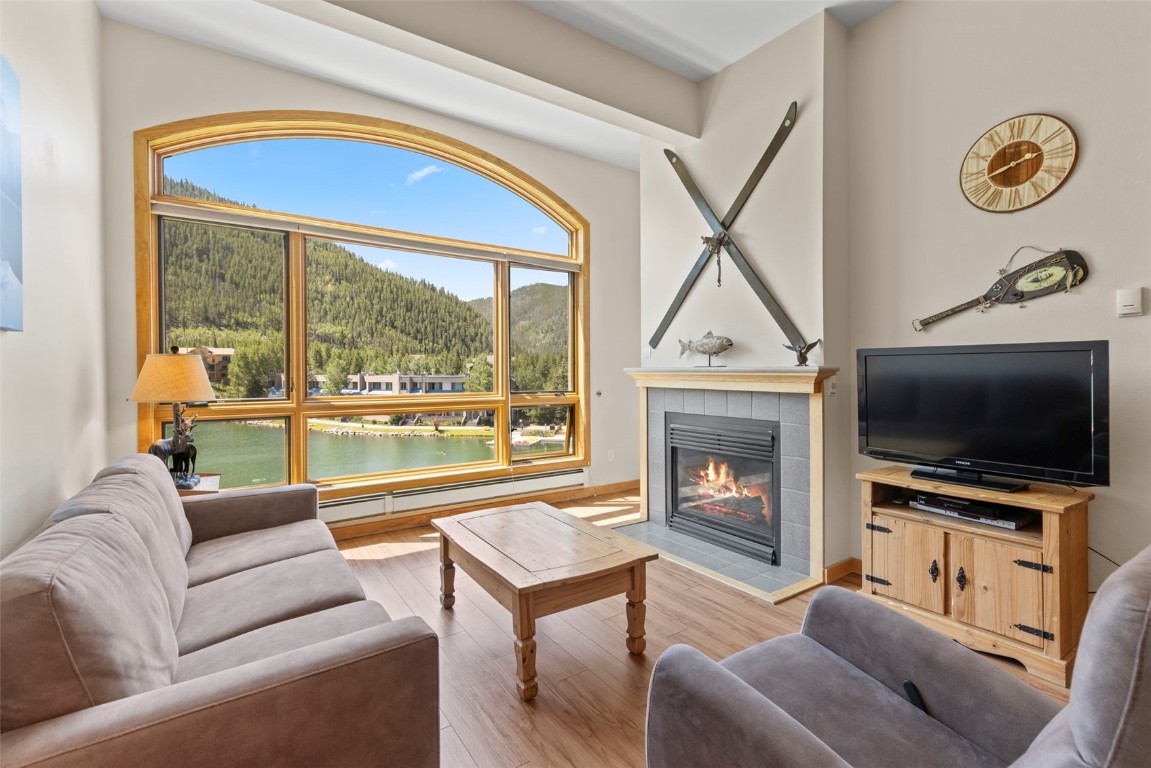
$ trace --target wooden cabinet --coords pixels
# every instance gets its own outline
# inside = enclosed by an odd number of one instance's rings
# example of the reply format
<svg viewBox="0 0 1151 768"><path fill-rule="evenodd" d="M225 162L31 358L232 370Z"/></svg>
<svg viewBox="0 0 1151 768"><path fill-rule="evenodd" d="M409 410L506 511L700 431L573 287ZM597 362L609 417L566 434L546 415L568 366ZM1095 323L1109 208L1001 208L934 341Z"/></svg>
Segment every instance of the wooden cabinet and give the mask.
<svg viewBox="0 0 1151 768"><path fill-rule="evenodd" d="M1003 655L1019 661L1033 675L1067 686L1087 606L1087 508L1093 493L1062 486L1038 486L1010 494L911 478L909 468L889 467L856 475L863 482L863 593L909 615L976 650ZM1040 522L1017 531L913 509L905 502L922 492L1028 510L1039 514Z"/></svg>

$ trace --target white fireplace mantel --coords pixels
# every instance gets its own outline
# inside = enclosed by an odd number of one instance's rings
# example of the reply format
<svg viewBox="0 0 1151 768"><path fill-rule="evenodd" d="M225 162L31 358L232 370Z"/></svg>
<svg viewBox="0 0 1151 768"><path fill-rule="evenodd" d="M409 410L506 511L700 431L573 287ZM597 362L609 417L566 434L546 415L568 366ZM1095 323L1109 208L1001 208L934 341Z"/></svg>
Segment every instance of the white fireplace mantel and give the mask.
<svg viewBox="0 0 1151 768"><path fill-rule="evenodd" d="M674 368L628 368L623 371L633 378L639 387L647 387L802 393L822 393L823 382L837 373L839 368L802 366L769 368L727 367L710 367Z"/></svg>
<svg viewBox="0 0 1151 768"><path fill-rule="evenodd" d="M686 368L629 368L624 371L634 379L640 391L640 470L641 512L645 521L649 515L648 395L649 389L673 389L804 394L808 396L809 429L810 549L808 578L787 589L767 596L773 601L781 600L820 585L824 582L824 552L823 531L824 509L824 427L823 407L824 382L837 374L839 369L828 367L753 368L716 366Z"/></svg>

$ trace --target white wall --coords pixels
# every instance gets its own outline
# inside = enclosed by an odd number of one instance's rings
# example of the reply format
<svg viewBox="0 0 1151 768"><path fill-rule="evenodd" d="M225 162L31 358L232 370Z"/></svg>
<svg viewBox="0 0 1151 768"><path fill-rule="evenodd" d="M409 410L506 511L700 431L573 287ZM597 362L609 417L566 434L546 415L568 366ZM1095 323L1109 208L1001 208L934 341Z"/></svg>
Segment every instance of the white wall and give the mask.
<svg viewBox="0 0 1151 768"><path fill-rule="evenodd" d="M1141 318L1119 319L1114 315L1115 289L1151 286L1151 4L1118 2L902 3L895 5L851 31L849 47L852 347L931 345L1095 339L1110 339L1112 486L1096 490L1089 517L1089 544L1108 558L1122 563L1151 542L1151 312ZM1011 214L988 214L968 204L959 191L959 163L976 138L1003 119L1029 112L1047 112L1066 119L1079 136L1081 155L1065 186L1038 206ZM916 334L910 323L985 292L1015 249L1022 245L1079 250L1086 258L1091 274L1073 293L1051 295L1020 309L1007 305L951 317ZM1093 586L1115 567L1094 553L1089 560ZM1027 250L1017 257L1015 267L1040 256ZM855 470L875 465L856 455Z"/></svg>
<svg viewBox="0 0 1151 768"><path fill-rule="evenodd" d="M834 17L824 13L824 62L823 79L824 97L823 152L823 253L822 264L823 354L829 365L840 367L840 373L824 387L824 413L825 435L824 458L825 485L824 563L833 564L859 553L852 546L852 532L858 530L859 508L848 484L841 479L850 475L855 425L852 412L853 396L849 367L852 354L850 327L850 311L853 294L850 253L850 212L848 147L850 134L848 76L848 32Z"/></svg>
<svg viewBox="0 0 1151 768"><path fill-rule="evenodd" d="M858 347L960 344L1103 338L1111 341L1112 482L1090 507L1090 546L1122 563L1151 542L1151 475L1145 468L1151 449L1151 311L1140 319L1115 318L1114 290L1151 283L1151 3L1019 2L1021 3L910 2L897 4L847 33L830 21L815 17L735 64L704 85L706 111L701 141L676 149L721 217L777 126L782 105L798 99L801 111L793 132L733 229L736 239L805 337L825 339L812 361L841 368L836 395L827 397L826 561L860 554L858 471L876 464L858 456L854 443L854 352ZM1078 133L1082 152L1072 177L1053 197L1032 209L1006 215L984 213L964 201L958 186L959 163L976 137L1002 119L1028 112L1049 112L1067 119ZM700 250L698 237L709 232L653 140L641 148L642 344L648 339ZM728 262L722 288L716 289L714 266L707 270L646 366L696 365L700 359L678 359L678 339L696 338L707 330L733 337L736 345L722 360L729 365L790 365L781 334ZM1072 293L1039 299L1025 310L998 306L985 314L965 313L916 334L910 323L986 291L1014 249L1024 244L1080 250L1092 268L1089 279ZM1096 585L1114 566L1092 553L1091 582Z"/></svg>
<svg viewBox="0 0 1151 768"><path fill-rule="evenodd" d="M92 2L4 2L0 6L0 48L20 79L23 209L24 332L0 332L0 554L6 554L36 530L55 507L88 482L105 461L105 382L102 247L100 208L99 55L99 16Z"/></svg>
<svg viewBox="0 0 1151 768"><path fill-rule="evenodd" d="M795 126L730 231L734 241L807 341L822 337L823 182L823 14L817 15L702 83L703 131L700 141L674 148L718 217L722 219L772 139L792 100L799 103ZM641 144L641 235L642 249L641 344L645 346L702 250L701 236L712 234L664 155L665 144L645 139ZM718 288L714 260L702 274L657 348L643 361L645 366L699 365L706 361L698 356L679 358L679 340L697 339L709 330L731 338L735 346L721 358L729 366L795 365L795 355L781 346L788 341L725 252L722 256L722 286ZM823 350L818 346L809 359L814 366L824 362Z"/></svg>
<svg viewBox="0 0 1151 768"><path fill-rule="evenodd" d="M107 449L113 458L136 449L135 407L124 401L135 380L135 334L132 160L132 135L135 130L185 118L231 112L271 109L329 110L381 117L436 131L477 146L526 172L553 190L589 220L591 227L591 389L603 394L590 396L593 465L587 474L589 484L598 485L633 480L638 476L638 421L633 383L621 370L637 364L638 288L638 177L634 173L500 133L115 22L103 22L103 68L106 249L108 253L106 303L110 342L107 347L109 432ZM614 451L614 460L607 461L607 450Z"/></svg>
<svg viewBox="0 0 1151 768"><path fill-rule="evenodd" d="M649 129L699 136L698 88L695 83L515 0L438 0L434 3L418 2L365 3L358 0L334 0L336 5L446 46L454 52L426 53L451 66L464 66L478 74L480 69L490 72L490 67L477 67L477 61L461 62L461 53L526 75L538 84L530 89L546 100L556 96L538 85L545 83L649 122ZM511 84L516 81L497 76L497 80ZM598 110L610 122L609 112Z"/></svg>
<svg viewBox="0 0 1151 768"><path fill-rule="evenodd" d="M730 231L738 246L806 340L824 339L810 355L809 364L848 368L851 352L849 341L849 201L847 191L847 31L829 15L821 12L703 83L705 113L701 140L675 149L719 218L724 216L776 132L790 102L799 102L795 126ZM784 347L786 338L725 252L722 257L722 287L717 287L714 261L705 269L660 343L642 363L650 368L704 365L705 359L689 352L681 359L679 340L697 339L708 331L731 337L735 345L717 361L728 366L795 366L796 356ZM701 251L700 236L711 233L663 153L664 144L646 139L641 146L641 344L644 348ZM851 424L847 389L825 399L824 559L830 564L849 557L858 510L847 483L832 478L850 473L849 441Z"/></svg>

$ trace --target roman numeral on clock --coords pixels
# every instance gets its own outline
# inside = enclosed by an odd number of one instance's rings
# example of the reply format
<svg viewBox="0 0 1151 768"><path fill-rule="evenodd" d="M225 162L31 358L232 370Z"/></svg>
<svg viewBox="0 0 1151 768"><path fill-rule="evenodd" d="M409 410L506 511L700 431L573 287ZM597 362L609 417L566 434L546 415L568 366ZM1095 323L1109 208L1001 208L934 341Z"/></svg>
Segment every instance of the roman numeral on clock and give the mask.
<svg viewBox="0 0 1151 768"><path fill-rule="evenodd" d="M1003 195L1003 190L999 188L994 188L980 201L983 206L989 208L997 207L999 202Z"/></svg>
<svg viewBox="0 0 1151 768"><path fill-rule="evenodd" d="M1041 145L1045 146L1055 139L1066 132L1067 130L1065 126L1060 126L1055 130L1039 142Z"/></svg>
<svg viewBox="0 0 1151 768"><path fill-rule="evenodd" d="M1016 141L1022 138L1024 130L1026 129L1026 118L1019 118L1008 123L1008 136L1010 141Z"/></svg>
<svg viewBox="0 0 1151 768"><path fill-rule="evenodd" d="M983 197L992 187L991 181L985 179L978 184L968 188L967 192L970 197L978 199Z"/></svg>

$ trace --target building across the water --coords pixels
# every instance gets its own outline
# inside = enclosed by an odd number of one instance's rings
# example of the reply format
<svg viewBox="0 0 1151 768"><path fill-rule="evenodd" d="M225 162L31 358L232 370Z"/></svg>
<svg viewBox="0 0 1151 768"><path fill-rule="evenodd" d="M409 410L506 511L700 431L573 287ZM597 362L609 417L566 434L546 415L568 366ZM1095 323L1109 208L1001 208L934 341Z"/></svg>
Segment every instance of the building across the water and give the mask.
<svg viewBox="0 0 1151 768"><path fill-rule="evenodd" d="M210 347L201 345L196 347L179 347L179 354L197 354L203 357L211 384L226 384L230 365L235 352L234 348L222 348Z"/></svg>
<svg viewBox="0 0 1151 768"><path fill-rule="evenodd" d="M347 387L341 389L341 394L349 395L356 394L432 394L444 392L463 392L466 376L461 374L405 374L397 372L389 374L361 373L349 374ZM324 375L314 375L314 379L320 387L328 381Z"/></svg>

